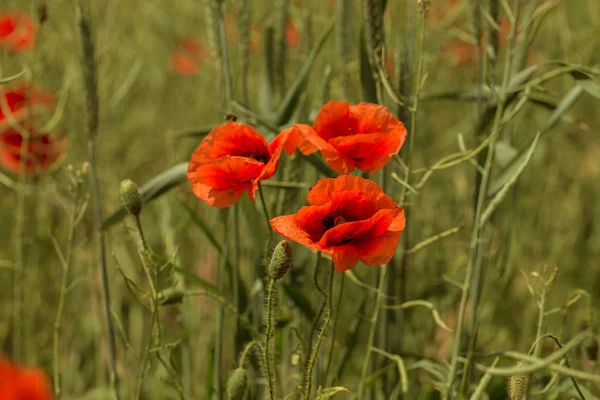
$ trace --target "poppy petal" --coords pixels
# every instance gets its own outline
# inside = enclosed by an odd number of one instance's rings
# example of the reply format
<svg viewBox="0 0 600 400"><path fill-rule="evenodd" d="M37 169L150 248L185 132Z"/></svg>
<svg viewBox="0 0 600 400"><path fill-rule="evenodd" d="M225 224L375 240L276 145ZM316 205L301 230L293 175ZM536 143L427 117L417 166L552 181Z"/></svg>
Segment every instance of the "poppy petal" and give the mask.
<svg viewBox="0 0 600 400"><path fill-rule="evenodd" d="M287 215L274 218L269 221L274 231L287 239L292 240L310 248L330 253L333 250L325 248L318 243L313 241L310 236L300 225L299 225L296 214Z"/></svg>
<svg viewBox="0 0 600 400"><path fill-rule="evenodd" d="M341 153L353 160L354 164L363 171L368 172L376 172L388 163L392 154L397 154L404 140L392 132L380 134L359 134L351 136L338 137L331 140L330 144L334 147Z"/></svg>
<svg viewBox="0 0 600 400"><path fill-rule="evenodd" d="M308 202L312 205L319 205L324 204L330 201L334 192L343 192L350 191L363 193L373 201L377 209L390 208L395 209L399 208L392 198L384 193L378 184L370 180L354 176L340 176L336 178L326 178L319 180L316 185L312 187L308 194Z"/></svg>
<svg viewBox="0 0 600 400"><path fill-rule="evenodd" d="M313 124L314 129L323 140L328 141L335 137L353 135L357 133L357 120L353 117L350 104L344 101L338 101L332 100L322 106Z"/></svg>
<svg viewBox="0 0 600 400"><path fill-rule="evenodd" d="M350 245L341 246L334 249L332 254L332 258L336 272L341 273L351 269L357 264L360 258L354 246Z"/></svg>
<svg viewBox="0 0 600 400"><path fill-rule="evenodd" d="M236 157L226 156L205 164L198 164L192 159L188 166L188 178L192 184L198 183L210 186L218 190L238 190L250 188L255 179L262 173L264 166L261 162L244 157Z"/></svg>
<svg viewBox="0 0 600 400"><path fill-rule="evenodd" d="M400 239L401 233L400 231L396 232L389 232L382 236L369 238L358 243L355 247L360 257L360 260L365 264L372 267L387 264L392 258L396 251Z"/></svg>
<svg viewBox="0 0 600 400"><path fill-rule="evenodd" d="M200 145L193 153L192 159L198 163L203 163L212 161L220 157L227 156L235 156L248 157L251 155L257 155L269 158L269 150L265 138L253 128L246 124L235 122L227 122L215 128L205 137Z"/></svg>
<svg viewBox="0 0 600 400"><path fill-rule="evenodd" d="M383 235L388 229L394 218L395 210L386 210L380 210L370 218L366 220L344 223L336 226L326 231L319 242L324 247L339 246L348 243L360 242L365 237L377 237Z"/></svg>

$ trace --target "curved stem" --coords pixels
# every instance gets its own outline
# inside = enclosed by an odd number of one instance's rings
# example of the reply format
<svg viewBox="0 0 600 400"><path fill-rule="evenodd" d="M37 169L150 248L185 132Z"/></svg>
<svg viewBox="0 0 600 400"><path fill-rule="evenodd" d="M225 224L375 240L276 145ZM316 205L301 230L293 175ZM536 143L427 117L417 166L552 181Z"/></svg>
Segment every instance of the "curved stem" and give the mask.
<svg viewBox="0 0 600 400"><path fill-rule="evenodd" d="M309 358L308 367L305 375L306 379L304 393L304 399L308 400L310 397L312 386L312 376L317 357L326 332L327 328L330 323L333 312L332 299L333 292L334 274L335 270L332 262L329 275L327 298L326 300L328 305L327 313L319 335L317 342L312 351Z"/></svg>

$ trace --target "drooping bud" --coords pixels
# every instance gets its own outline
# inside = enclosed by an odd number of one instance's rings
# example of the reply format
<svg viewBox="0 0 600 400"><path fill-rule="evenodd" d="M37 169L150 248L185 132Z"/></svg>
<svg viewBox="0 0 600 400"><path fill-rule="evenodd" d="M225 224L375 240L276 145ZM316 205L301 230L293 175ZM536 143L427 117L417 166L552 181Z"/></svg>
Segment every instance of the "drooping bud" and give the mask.
<svg viewBox="0 0 600 400"><path fill-rule="evenodd" d="M268 271L269 276L273 279L278 280L282 278L292 266L292 252L291 245L286 240L282 240L284 241L279 242L275 248L269 264Z"/></svg>
<svg viewBox="0 0 600 400"><path fill-rule="evenodd" d="M246 393L248 385L248 380L247 371L241 367L234 370L230 376L227 382L227 388L228 398L231 400L242 400Z"/></svg>
<svg viewBox="0 0 600 400"><path fill-rule="evenodd" d="M158 293L158 301L160 305L170 305L180 303L182 302L185 293L181 290L176 288L168 288Z"/></svg>
<svg viewBox="0 0 600 400"><path fill-rule="evenodd" d="M124 207L128 213L134 216L138 216L141 212L142 208L142 198L137 186L132 180L126 179L121 182L120 193L122 202Z"/></svg>
<svg viewBox="0 0 600 400"><path fill-rule="evenodd" d="M522 400L524 396L527 385L527 379L528 379L527 375L517 375L511 376L508 380L508 392L510 400ZM516 368L522 366L522 362L520 361L516 363Z"/></svg>

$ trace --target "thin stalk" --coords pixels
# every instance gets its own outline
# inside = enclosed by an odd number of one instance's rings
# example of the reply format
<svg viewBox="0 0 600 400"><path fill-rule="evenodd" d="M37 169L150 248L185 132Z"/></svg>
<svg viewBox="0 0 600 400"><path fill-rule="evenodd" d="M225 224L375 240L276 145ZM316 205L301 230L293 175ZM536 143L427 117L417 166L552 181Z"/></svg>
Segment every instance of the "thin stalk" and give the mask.
<svg viewBox="0 0 600 400"><path fill-rule="evenodd" d="M76 4L76 12L79 29L81 49L81 64L86 102L86 120L85 127L88 137L88 150L96 235L96 249L98 261L101 271L101 279L104 313L106 328L110 386L113 390L115 399L119 400L119 379L116 370L116 349L113 323L110 310L111 299L110 294L104 234L101 228L103 219L100 191L100 186L98 178L96 160L96 142L98 133L99 117L99 103L97 87L97 73L95 57L95 48L89 18L82 10L83 6L83 0L79 0Z"/></svg>
<svg viewBox="0 0 600 400"><path fill-rule="evenodd" d="M160 349L162 341L162 337L160 327L159 304L158 293L158 266L153 264L151 257L151 252L144 235L139 215L135 215L136 230L138 234L138 238L141 244L141 258L144 272L147 278L151 291L151 302L150 309L152 314L149 334L141 364L136 393L136 398L140 399L142 396L143 383L151 353L152 348L156 348ZM157 343L154 343L155 331L157 338ZM157 351L157 356L160 361L160 355Z"/></svg>
<svg viewBox="0 0 600 400"><path fill-rule="evenodd" d="M27 128L19 130L22 138L18 179L15 237L15 259L13 279L13 301L12 314L13 334L12 336L13 350L12 358L18 362L24 362L23 345L25 341L23 339L23 333L24 291L23 291L25 275L24 270L24 246L26 197L25 188L27 176L27 171L28 151L30 144L30 133L32 114L31 103L27 99Z"/></svg>
<svg viewBox="0 0 600 400"><path fill-rule="evenodd" d="M335 345L335 341L339 312L344 290L345 274L341 274L340 290L339 292L338 299L336 307L337 312L336 313L333 321L332 334L332 338L329 353L327 360L325 372L325 378L326 380L331 366Z"/></svg>
<svg viewBox="0 0 600 400"><path fill-rule="evenodd" d="M232 84L230 63L226 35L222 5L223 0L213 0L213 5L217 19L219 40L219 44L221 53L222 71L224 84L226 108L229 107L230 102L233 100L233 91Z"/></svg>
<svg viewBox="0 0 600 400"><path fill-rule="evenodd" d="M310 397L312 389L312 376L317 357L328 326L330 324L333 313L333 303L332 301L333 293L334 275L335 269L332 261L330 269L328 284L327 301L328 307L325 319L318 337L317 342L311 352L306 373L306 379L304 391L304 400L308 400Z"/></svg>
<svg viewBox="0 0 600 400"><path fill-rule="evenodd" d="M78 181L76 184L76 192L74 198L73 208L69 228L67 240L67 247L65 253L65 257L63 265L63 275L61 281L61 286L58 306L53 329L53 379L54 391L56 399L60 399L62 394L61 390L60 373L59 367L60 363L60 333L63 315L65 300L67 292L69 272L72 258L72 247L74 236L75 227L79 213L78 209L80 193L80 186Z"/></svg>
<svg viewBox="0 0 600 400"><path fill-rule="evenodd" d="M239 204L235 204L233 208L233 218L234 252L233 256L234 258L232 268L232 279L233 303L238 310L241 310L243 306L240 301L239 291L240 271L240 258L241 254L240 249L240 223L239 218L240 208ZM233 324L234 348L235 354L239 354L243 346L241 333L237 319L234 319Z"/></svg>
<svg viewBox="0 0 600 400"><path fill-rule="evenodd" d="M405 205L408 189L411 184L412 171L411 167L416 138L417 126L417 116L419 104L423 71L423 50L425 39L425 23L426 19L422 14L418 37L414 38L414 28L409 38L408 44L411 49L408 53L414 56L416 61L416 73L410 86L412 87L412 97L411 106L408 110L410 113L410 117L408 125L409 132L408 139L408 148L404 156L405 168L404 180L408 185L402 185L398 204ZM401 256L399 272L398 273L400 281L400 303L406 302L406 274L411 258L411 254L405 251ZM392 348L393 352L402 352L403 348L403 335L401 332L403 325L405 311L402 309L395 311L391 310L385 311L390 317L396 311L398 324L394 329L397 333L396 345ZM410 249L412 246L411 226L410 221L411 211L405 209L405 215L407 227L403 233L403 238L402 245L403 249ZM388 283L386 295L393 296L396 291L394 285L396 278ZM414 14L414 22L410 24L416 24L416 9L417 5L412 3L408 6L415 9L410 12ZM392 272L390 276L396 275ZM403 115L407 111L403 110ZM410 70L413 70L412 64Z"/></svg>
<svg viewBox="0 0 600 400"><path fill-rule="evenodd" d="M370 357L373 346L377 326L377 322L383 298L383 292L387 274L387 265L382 265L380 268L379 284L377 293L375 306L371 320L371 327L367 343L367 352L363 361L360 381L358 391L358 399L362 399L362 397L365 386Z"/></svg>
<svg viewBox="0 0 600 400"><path fill-rule="evenodd" d="M545 309L546 295L546 289L544 286L540 292L540 298L538 303L539 311L536 334L536 340L533 351L533 356L539 359L542 351L543 339L542 333L543 329ZM527 378L526 384L525 395L524 400L530 399L532 385L531 384L533 375L529 374Z"/></svg>
<svg viewBox="0 0 600 400"><path fill-rule="evenodd" d="M472 281L477 251L479 244L482 226L479 222L484 209L484 205L489 183L491 172L495 145L499 136L502 117L510 74L510 68L512 56L512 49L514 46L514 40L520 5L520 0L516 1L515 24L512 25L510 34L511 42L504 66L502 83L500 95L500 100L497 107L484 169L482 175L478 193L477 202L470 244L471 253L469 257L464 281L461 292L461 298L457 323L453 345L451 364L446 385L446 391L443 398L447 400L451 397L452 387L456 373L460 349L466 306L469 299L469 293ZM471 360L468 356L463 369L464 374L468 374ZM476 306L472 305L473 312L477 312Z"/></svg>
<svg viewBox="0 0 600 400"><path fill-rule="evenodd" d="M223 305L219 304L217 308L216 319L214 358L214 365L213 386L219 400L222 398L223 389L222 384L221 370L222 366L223 336L224 336L223 331L224 309ZM229 244L228 226L229 214L228 209L223 212L224 228L223 245L221 254L221 258L217 276L217 286L220 293L224 293L227 259Z"/></svg>
<svg viewBox="0 0 600 400"><path fill-rule="evenodd" d="M267 310L266 327L264 337L265 343L264 348L264 362L265 372L268 384L269 396L270 400L276 400L276 390L272 368L272 364L270 350L271 345L270 342L273 331L272 319L273 311L273 305L275 294L275 288L276 280L271 278L270 281L267 296Z"/></svg>

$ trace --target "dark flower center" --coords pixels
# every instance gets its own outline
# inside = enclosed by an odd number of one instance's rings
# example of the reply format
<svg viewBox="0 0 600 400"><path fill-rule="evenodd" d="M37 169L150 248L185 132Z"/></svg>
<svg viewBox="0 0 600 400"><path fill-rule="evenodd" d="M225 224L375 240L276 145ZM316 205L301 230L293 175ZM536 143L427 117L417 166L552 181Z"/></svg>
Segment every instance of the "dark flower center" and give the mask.
<svg viewBox="0 0 600 400"><path fill-rule="evenodd" d="M269 161L270 157L269 155L265 154L251 154L247 157L257 161L258 161L264 164L265 164Z"/></svg>
<svg viewBox="0 0 600 400"><path fill-rule="evenodd" d="M323 217L322 216L321 222L326 230L328 230L334 227L344 223L347 222L346 218L340 215L336 215L336 213L332 214L329 214Z"/></svg>

